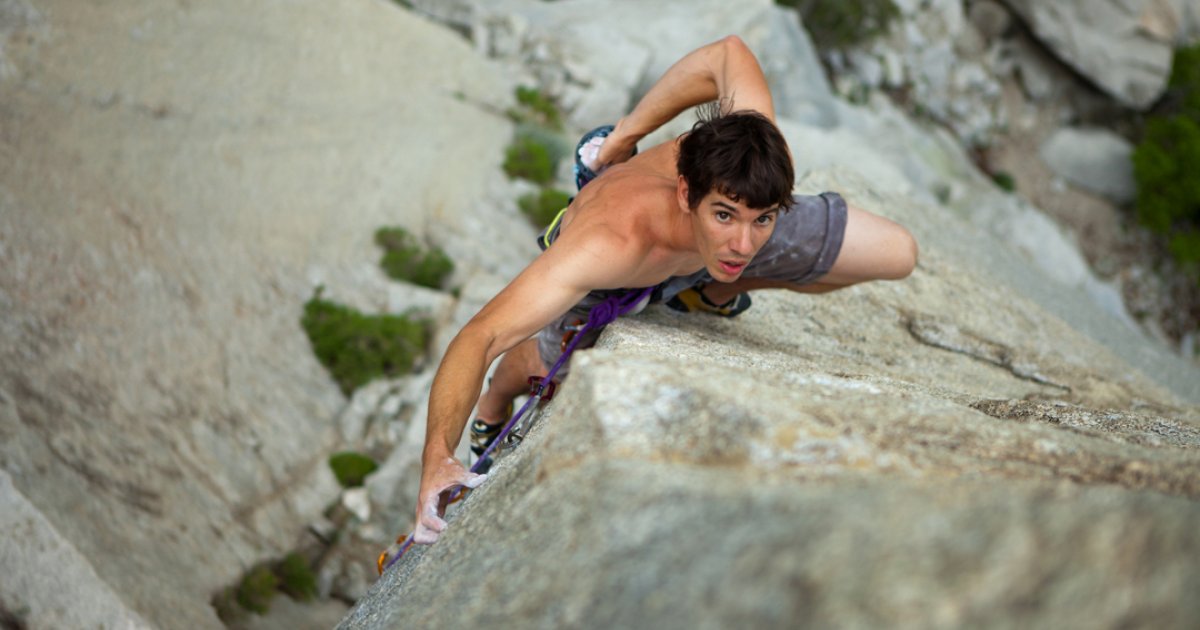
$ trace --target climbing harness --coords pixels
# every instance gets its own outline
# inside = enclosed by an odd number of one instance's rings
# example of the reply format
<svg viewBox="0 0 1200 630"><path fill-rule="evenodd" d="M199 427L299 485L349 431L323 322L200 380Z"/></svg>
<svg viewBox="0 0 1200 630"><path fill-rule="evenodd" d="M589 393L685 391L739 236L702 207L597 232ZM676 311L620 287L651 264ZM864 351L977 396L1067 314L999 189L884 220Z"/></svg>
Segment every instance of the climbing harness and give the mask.
<svg viewBox="0 0 1200 630"><path fill-rule="evenodd" d="M506 423L500 433L477 459L469 471L476 473L494 450L506 439L523 415L540 401L549 399L553 396L555 388L554 376L567 361L587 331L603 327L640 306L651 297L654 287L635 289L612 295L590 308L587 321L565 345L563 352L544 377L530 377L530 397ZM401 557L413 545L413 534L409 534L406 539L399 538L378 556L377 568L380 576ZM454 490L449 499L450 504L464 497L462 485Z"/></svg>

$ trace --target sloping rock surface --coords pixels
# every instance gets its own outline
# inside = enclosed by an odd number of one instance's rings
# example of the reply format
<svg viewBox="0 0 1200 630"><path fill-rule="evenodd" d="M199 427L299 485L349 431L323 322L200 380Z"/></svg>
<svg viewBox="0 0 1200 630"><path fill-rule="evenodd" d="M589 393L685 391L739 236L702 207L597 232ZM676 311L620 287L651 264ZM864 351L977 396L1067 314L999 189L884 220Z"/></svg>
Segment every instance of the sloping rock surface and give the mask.
<svg viewBox="0 0 1200 630"><path fill-rule="evenodd" d="M823 296L758 292L753 308L733 321L655 309L611 326L596 349L576 355L572 376L523 442L461 506L439 544L407 555L348 616L341 628L461 627L472 624L530 627L964 627L1195 627L1200 607L1191 595L1200 584L1200 529L1200 413L999 280L969 252L992 245L944 209L878 193L857 177L817 173L799 184L805 190L841 189L849 199L912 226L924 246L915 275L901 282L870 284Z"/></svg>
<svg viewBox="0 0 1200 630"><path fill-rule="evenodd" d="M8 626L8 618L15 617L25 625L17 627L51 628L87 627L132 628L148 627L148 623L123 603L115 592L99 579L89 562L55 528L30 501L15 488L9 475L0 470L0 530L6 534L0 539L0 564L5 568L0 574L0 613Z"/></svg>
<svg viewBox="0 0 1200 630"><path fill-rule="evenodd" d="M505 247L479 248L450 237L476 228L455 218L478 206L498 168L512 126L498 114L512 90L456 36L386 2L296 1L169 3L6 0L1 6L0 45L0 320L0 463L20 497L79 552L75 555L132 611L162 628L221 627L207 600L256 562L282 554L338 491L324 459L339 442L332 420L345 401L316 359L299 325L304 302L320 281L352 290L362 269L384 286L371 233L380 226L398 224L440 237L464 267ZM29 572L29 601L4 593L9 611L29 610L28 602L59 597L58 577ZM389 298L381 293L371 300L382 311ZM495 239L527 246L526 239Z"/></svg>

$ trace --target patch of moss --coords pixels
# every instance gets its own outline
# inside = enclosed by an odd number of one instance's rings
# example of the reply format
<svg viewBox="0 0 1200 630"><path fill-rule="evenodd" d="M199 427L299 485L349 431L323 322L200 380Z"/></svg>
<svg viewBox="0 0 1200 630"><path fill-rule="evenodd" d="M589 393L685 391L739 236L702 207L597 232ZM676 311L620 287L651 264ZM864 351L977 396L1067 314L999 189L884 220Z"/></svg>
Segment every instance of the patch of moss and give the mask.
<svg viewBox="0 0 1200 630"><path fill-rule="evenodd" d="M424 246L410 233L402 227L384 227L375 232L375 242L385 250L380 263L385 272L394 279L439 290L448 276L453 272L454 266L453 261L437 246Z"/></svg>
<svg viewBox="0 0 1200 630"><path fill-rule="evenodd" d="M1169 250L1176 259L1188 266L1200 263L1200 44L1176 50L1165 105L1159 113L1147 119L1141 140L1132 155L1135 179L1137 183L1136 216L1140 224L1167 237Z"/></svg>
<svg viewBox="0 0 1200 630"><path fill-rule="evenodd" d="M848 48L887 32L890 24L901 15L898 7L890 0L776 0L777 4L795 9L800 15L805 28L812 38L816 47L822 50Z"/></svg>
<svg viewBox="0 0 1200 630"><path fill-rule="evenodd" d="M347 488L361 486L367 476L376 470L378 466L374 460L363 454L351 451L345 451L333 454L329 460L329 464L340 484Z"/></svg>
<svg viewBox="0 0 1200 630"><path fill-rule="evenodd" d="M1007 192L1012 193L1016 191L1016 183L1014 178L1010 173L1002 171L992 173L992 180L996 185Z"/></svg>
<svg viewBox="0 0 1200 630"><path fill-rule="evenodd" d="M518 205L522 212L537 228L547 227L560 211L568 205L571 197L566 193L557 189L543 188L539 192L523 195L518 201Z"/></svg>
<svg viewBox="0 0 1200 630"><path fill-rule="evenodd" d="M556 103L547 95L536 88L523 86L518 86L515 91L515 95L518 105L507 112L509 118L518 123L530 123L541 126L554 131L561 131L563 127L561 113Z"/></svg>
<svg viewBox="0 0 1200 630"><path fill-rule="evenodd" d="M317 580L316 575L305 558L300 553L291 553L281 562L277 569L280 590L296 601L311 601L317 597Z"/></svg>
<svg viewBox="0 0 1200 630"><path fill-rule="evenodd" d="M533 134L523 133L519 131L511 144L506 151L503 167L505 172L512 178L524 179L543 185L551 183L554 179L555 161L552 156L551 147Z"/></svg>
<svg viewBox="0 0 1200 630"><path fill-rule="evenodd" d="M274 596L279 583L278 578L267 566L259 566L247 573L237 588L236 600L242 608L261 615L266 613Z"/></svg>
<svg viewBox="0 0 1200 630"><path fill-rule="evenodd" d="M309 338L315 354L347 396L360 386L377 377L395 377L408 373L424 350L429 334L429 321L408 315L366 315L346 306L323 299L320 287L306 304L301 323Z"/></svg>

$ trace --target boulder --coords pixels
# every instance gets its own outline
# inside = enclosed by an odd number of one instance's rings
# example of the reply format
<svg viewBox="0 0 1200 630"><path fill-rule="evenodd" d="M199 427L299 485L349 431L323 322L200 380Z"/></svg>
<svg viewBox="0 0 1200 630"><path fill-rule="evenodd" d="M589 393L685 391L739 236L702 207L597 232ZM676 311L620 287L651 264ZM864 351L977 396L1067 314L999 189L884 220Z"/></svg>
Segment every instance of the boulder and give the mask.
<svg viewBox="0 0 1200 630"><path fill-rule="evenodd" d="M1129 141L1114 132L1099 128L1081 128L1065 127L1057 130L1041 145L1039 153L1043 161L1056 173L1072 183L1088 191L1107 198L1118 204L1132 203L1136 193L1131 157L1133 146Z"/></svg>
<svg viewBox="0 0 1200 630"><path fill-rule="evenodd" d="M1099 3L1083 1L1039 0L1010 0L1006 3L1028 24L1039 40L1065 62L1121 103L1134 109L1145 109L1155 102L1164 90L1170 73L1174 34L1165 32L1163 24L1173 23L1175 13L1168 2L1141 0L1121 0Z"/></svg>
<svg viewBox="0 0 1200 630"><path fill-rule="evenodd" d="M486 229L524 223L511 206L489 199L490 190L505 187L499 167L512 127L498 111L511 99L512 85L459 37L388 2L329 3L318 0L155 4L124 0L92 5L59 0L0 1L2 53L0 172L0 468L39 517L37 527L75 549L53 555L95 594L64 602L56 617L43 616L42 594L65 584L55 571L20 569L31 588L3 591L5 607L63 621L34 627L71 627L137 617L162 628L220 628L209 599L257 562L281 556L339 491L325 460L342 442L333 420L346 401L314 356L298 321L317 281L380 309L412 303L382 291L377 269L365 280L359 272L378 263L372 232L382 225L399 225L446 245L463 270L536 251L528 236L478 248Z"/></svg>
<svg viewBox="0 0 1200 630"><path fill-rule="evenodd" d="M979 255L1004 246L963 223L948 209L880 191L853 176L814 172L799 184L802 191L841 190L851 203L878 211L913 228L923 246L920 267L905 281L869 284L822 296L758 292L753 308L733 321L655 308L612 325L594 350L576 354L571 377L518 448L498 462L487 482L463 501L437 545L412 551L377 582L338 627L359 629L487 624L526 627L852 627L1073 626L1143 625L1184 629L1200 622L1199 586L1200 508L1200 412L1027 297L1027 284L1055 286L1036 275L1016 284L998 280L993 268L1019 259Z"/></svg>

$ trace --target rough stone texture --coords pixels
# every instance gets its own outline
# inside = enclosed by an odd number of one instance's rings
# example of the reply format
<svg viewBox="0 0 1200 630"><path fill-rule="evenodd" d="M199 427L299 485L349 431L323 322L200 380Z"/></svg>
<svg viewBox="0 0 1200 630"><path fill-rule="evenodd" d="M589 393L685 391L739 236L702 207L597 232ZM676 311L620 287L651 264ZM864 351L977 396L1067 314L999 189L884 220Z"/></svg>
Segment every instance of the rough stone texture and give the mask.
<svg viewBox="0 0 1200 630"><path fill-rule="evenodd" d="M1007 0L1007 4L1028 23L1039 39L1065 61L1109 94L1129 107L1144 109L1153 103L1165 89L1170 70L1175 34L1171 27L1162 25L1177 22L1176 13L1168 3L1151 0L1064 1L1060 0Z"/></svg>
<svg viewBox="0 0 1200 630"><path fill-rule="evenodd" d="M44 628L95 627L120 628L151 628L142 617L128 607L98 576L90 563L45 517L13 484L10 476L0 469L0 531L5 532L0 541L0 599L0 615L6 629L13 623L18 623L17 627Z"/></svg>
<svg viewBox="0 0 1200 630"><path fill-rule="evenodd" d="M1131 158L1133 147L1129 141L1111 131L1093 128L1088 129L1067 127L1058 130L1043 143L1039 153L1046 164L1058 174L1079 187L1121 204L1133 201L1136 191Z"/></svg>
<svg viewBox="0 0 1200 630"><path fill-rule="evenodd" d="M298 322L315 283L323 282L384 309L393 304L376 269L370 283L360 277L381 255L370 239L376 227L397 223L440 240L465 270L534 252L530 237L509 238L507 224L529 229L517 215L480 210L494 180L512 127L500 114L513 88L456 36L381 0L166 3L37 1L0 3L3 81L0 88L0 465L17 489L98 576L98 590L112 589L128 609L163 628L220 627L208 599L252 564L288 549L311 518L338 495L325 459L341 440L333 421L345 400L314 358ZM54 572L24 575L54 589ZM17 599L4 592L9 610L36 605ZM82 599L62 619L90 610Z"/></svg>
<svg viewBox="0 0 1200 630"><path fill-rule="evenodd" d="M853 98L865 89L889 88L903 94L902 99L919 106L923 114L949 126L964 143L985 143L994 132L1006 125L1005 113L997 98L1001 90L998 78L1009 72L1008 61L1002 56L1000 45L988 45L987 37L964 12L962 3L956 0L939 0L935 2L912 3L886 33L873 41L864 43L844 55L844 68L839 67L843 55L829 54L836 70L842 70L838 80L839 92Z"/></svg>
<svg viewBox="0 0 1200 630"><path fill-rule="evenodd" d="M753 308L735 320L680 314L660 307L610 326L595 350L576 355L572 376L526 438L461 505L438 545L413 552L379 581L343 622L342 628L460 627L480 623L545 628L571 626L684 628L832 626L841 627L1193 627L1200 622L1200 566L1193 561L1200 549L1200 412L1025 296L1029 285L1055 283L1035 276L1010 285L996 267L1021 265L1019 256L979 256L984 249L1006 249L947 210L874 190L860 179L816 173L801 181L801 190L840 189L850 200L912 226L923 246L919 269L903 282L868 284L821 297L760 291Z"/></svg>
<svg viewBox="0 0 1200 630"><path fill-rule="evenodd" d="M771 85L780 113L819 127L836 124L832 94L807 33L801 28L797 15L766 0L749 0L733 3L722 0L656 2L652 5L634 0L615 0L599 6L587 0L567 0L549 3L538 0L417 0L414 4L420 10L469 34L479 52L514 65L563 105L572 126L585 130L623 117L635 100L675 61L694 48L732 33L741 36L756 52Z"/></svg>

